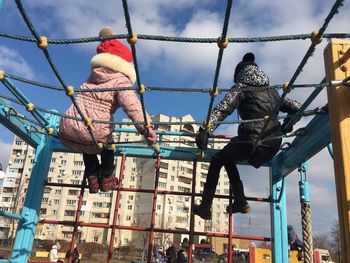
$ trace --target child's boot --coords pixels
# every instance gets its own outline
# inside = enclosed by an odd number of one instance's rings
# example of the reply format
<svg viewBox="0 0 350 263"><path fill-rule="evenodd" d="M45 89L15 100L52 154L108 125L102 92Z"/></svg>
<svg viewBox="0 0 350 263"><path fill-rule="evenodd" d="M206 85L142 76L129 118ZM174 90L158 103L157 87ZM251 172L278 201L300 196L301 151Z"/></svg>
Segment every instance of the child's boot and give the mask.
<svg viewBox="0 0 350 263"><path fill-rule="evenodd" d="M99 170L100 169L96 168L91 171L92 172L85 171L88 182L89 193L93 194L98 192L99 190Z"/></svg>
<svg viewBox="0 0 350 263"><path fill-rule="evenodd" d="M100 190L103 192L107 192L111 190L117 190L118 188L118 179L114 176L115 169L114 165L113 168L109 170L106 170L101 168L100 171L101 176L100 177Z"/></svg>
<svg viewBox="0 0 350 263"><path fill-rule="evenodd" d="M244 191L243 185L241 180L239 181L233 183L235 184L231 184L232 189L234 197L234 201L232 205L232 213L248 213L252 210L251 209L247 201L245 196ZM226 211L228 214L230 211L230 206L227 206Z"/></svg>
<svg viewBox="0 0 350 263"><path fill-rule="evenodd" d="M215 188L209 188L205 183L202 196L202 200L200 205L194 205L193 212L194 214L199 216L203 219L208 220L210 220L212 216L211 213L211 209L212 203L215 193Z"/></svg>

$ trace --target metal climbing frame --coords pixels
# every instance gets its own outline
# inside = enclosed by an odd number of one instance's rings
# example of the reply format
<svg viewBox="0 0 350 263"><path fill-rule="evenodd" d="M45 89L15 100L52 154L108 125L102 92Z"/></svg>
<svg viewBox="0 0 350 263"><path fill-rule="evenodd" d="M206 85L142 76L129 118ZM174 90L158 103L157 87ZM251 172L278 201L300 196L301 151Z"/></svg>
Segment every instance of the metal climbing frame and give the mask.
<svg viewBox="0 0 350 263"><path fill-rule="evenodd" d="M121 156L118 191L115 204L112 224L88 223L79 221L84 192L87 183L84 177L81 185L63 184L45 182L50 164L52 153L57 150L67 150L58 141L47 135L40 135L41 139L37 148L31 178L24 206L21 215L14 215L10 214L4 215L19 220L19 226L14 244L14 248L12 256L10 260L0 260L0 262L26 262L30 256L36 230L37 223L40 223L68 225L73 227L73 233L70 248L72 252L77 237L78 227L94 227L111 229L111 234L107 262L111 262L114 242L115 230L117 229L149 232L149 241L147 262L151 262L152 257L154 233L159 232L189 234L189 240L188 255L192 255L192 247L194 235L199 235L213 237L227 237L230 245L232 242L232 238L262 241L271 241L268 237L234 235L232 229L232 214L229 215L230 223L229 234L200 232L195 231L194 226L194 215L192 211L195 197L201 194L195 193L197 157L194 152L190 160L193 161L192 193L186 193L175 191L166 191L158 189L160 162L162 158L170 159L166 152L155 156L149 156L142 149L137 152L126 149L126 148L115 153ZM38 215L45 186L73 187L81 189L75 219L75 221L39 220ZM191 197L191 209L190 226L188 230L174 230L155 228L155 218L157 199L158 195L179 195ZM147 228L119 225L117 219L121 191L145 193L153 193L153 201L151 217L151 225ZM144 189L122 188L124 166L127 156L150 157L156 159L154 189ZM248 200L262 202L269 202L269 198L248 198ZM54 127L58 124L56 118L48 119ZM232 244L229 249L230 258L227 262L232 262ZM231 198L226 195L216 195L215 198ZM189 263L193 258L189 257ZM27 141L28 138L22 138ZM29 260L28 262L37 262Z"/></svg>

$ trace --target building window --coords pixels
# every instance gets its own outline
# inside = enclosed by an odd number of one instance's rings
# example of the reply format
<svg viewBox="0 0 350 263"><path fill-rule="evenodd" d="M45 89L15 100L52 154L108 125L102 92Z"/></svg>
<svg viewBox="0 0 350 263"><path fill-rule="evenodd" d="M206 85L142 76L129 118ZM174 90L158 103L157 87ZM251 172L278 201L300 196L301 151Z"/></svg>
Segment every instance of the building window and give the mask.
<svg viewBox="0 0 350 263"><path fill-rule="evenodd" d="M11 202L11 197L2 197L2 202Z"/></svg>
<svg viewBox="0 0 350 263"><path fill-rule="evenodd" d="M80 176L82 171L80 170L73 170L72 173L72 175L76 176Z"/></svg>
<svg viewBox="0 0 350 263"><path fill-rule="evenodd" d="M162 188L166 188L166 183L162 182L160 182L159 181L158 186Z"/></svg>
<svg viewBox="0 0 350 263"><path fill-rule="evenodd" d="M71 238L72 234L71 232L63 232L63 237L66 238Z"/></svg>
<svg viewBox="0 0 350 263"><path fill-rule="evenodd" d="M190 188L189 188L178 186L178 191L185 192L185 193L189 193L190 192Z"/></svg>
<svg viewBox="0 0 350 263"><path fill-rule="evenodd" d="M47 211L47 209L45 208L41 208L40 210L40 214L45 215Z"/></svg>
<svg viewBox="0 0 350 263"><path fill-rule="evenodd" d="M157 210L161 210L161 205L157 205Z"/></svg>
<svg viewBox="0 0 350 263"><path fill-rule="evenodd" d="M64 215L65 216L75 216L75 210L65 210Z"/></svg>
<svg viewBox="0 0 350 263"><path fill-rule="evenodd" d="M52 216L57 216L58 214L57 210L52 210L51 213Z"/></svg>
<svg viewBox="0 0 350 263"><path fill-rule="evenodd" d="M54 204L57 205L60 203L60 199L54 199Z"/></svg>
<svg viewBox="0 0 350 263"><path fill-rule="evenodd" d="M68 190L68 195L74 195L74 196L78 195L79 191L80 190Z"/></svg>
<svg viewBox="0 0 350 263"><path fill-rule="evenodd" d="M56 189L55 192L56 195L60 195L62 192L62 190L60 189Z"/></svg>
<svg viewBox="0 0 350 263"><path fill-rule="evenodd" d="M130 221L131 220L131 216L127 215L129 216L126 216L126 221Z"/></svg>
<svg viewBox="0 0 350 263"><path fill-rule="evenodd" d="M51 189L50 187L45 187L44 192L45 193L50 193Z"/></svg>
<svg viewBox="0 0 350 263"><path fill-rule="evenodd" d="M77 200L68 200L66 201L68 206L69 204L70 206L75 205L77 204Z"/></svg>
<svg viewBox="0 0 350 263"><path fill-rule="evenodd" d="M66 165L67 163L67 161L65 160L61 160L61 165Z"/></svg>
<svg viewBox="0 0 350 263"><path fill-rule="evenodd" d="M48 202L48 198L46 197L45 196L42 200L42 204L47 204Z"/></svg>
<svg viewBox="0 0 350 263"><path fill-rule="evenodd" d="M132 205L128 205L127 208L128 210L132 210Z"/></svg>
<svg viewBox="0 0 350 263"><path fill-rule="evenodd" d="M52 158L51 162L54 163L56 162L56 158Z"/></svg>
<svg viewBox="0 0 350 263"><path fill-rule="evenodd" d="M57 179L58 183L63 183L63 179L58 179L58 181Z"/></svg>
<svg viewBox="0 0 350 263"><path fill-rule="evenodd" d="M134 196L133 195L129 195L128 198L128 200L133 200L134 198Z"/></svg>
<svg viewBox="0 0 350 263"><path fill-rule="evenodd" d="M98 242L99 238L99 237L96 236L93 238L94 242Z"/></svg>
<svg viewBox="0 0 350 263"><path fill-rule="evenodd" d="M83 165L83 161L74 161L74 165L77 166L82 166Z"/></svg>

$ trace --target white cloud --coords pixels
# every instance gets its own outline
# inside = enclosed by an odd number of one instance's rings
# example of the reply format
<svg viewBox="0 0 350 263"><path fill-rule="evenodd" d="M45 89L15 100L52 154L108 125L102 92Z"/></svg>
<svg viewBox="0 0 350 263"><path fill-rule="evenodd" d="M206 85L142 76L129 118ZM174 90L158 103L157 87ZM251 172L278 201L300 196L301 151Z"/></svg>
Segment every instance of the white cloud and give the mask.
<svg viewBox="0 0 350 263"><path fill-rule="evenodd" d="M2 164L3 170L5 170L7 166L10 154L10 152L12 148L12 144L5 142L4 141L0 139L0 150L1 148L0 155L0 163Z"/></svg>
<svg viewBox="0 0 350 263"><path fill-rule="evenodd" d="M7 46L0 45L0 68L5 71L5 74L8 70L11 74L19 74L23 77L28 78L33 78L34 74L28 63L27 63L18 51L14 49L6 47Z"/></svg>

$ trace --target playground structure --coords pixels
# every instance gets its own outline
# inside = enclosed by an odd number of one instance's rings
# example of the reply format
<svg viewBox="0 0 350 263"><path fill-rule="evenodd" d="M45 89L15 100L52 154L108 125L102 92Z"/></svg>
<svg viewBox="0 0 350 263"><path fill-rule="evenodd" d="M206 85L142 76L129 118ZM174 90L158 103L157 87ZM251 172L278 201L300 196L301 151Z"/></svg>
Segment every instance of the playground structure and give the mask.
<svg viewBox="0 0 350 263"><path fill-rule="evenodd" d="M19 215L0 211L0 215L20 221L11 257L0 262L29 262L36 229L38 223L65 224L74 226L71 244L72 252L79 226L109 228L112 232L108 256L108 263L112 260L113 241L116 229L123 229L149 232L149 241L147 261L151 263L154 232L167 232L189 234L188 256L192 254L193 235L228 237L229 246L228 262L232 262L232 237L254 240L271 241L272 247L272 262L277 263L288 263L287 222L285 176L298 168L302 176L299 183L303 233L305 248L305 262L312 262L313 256L309 183L306 178L307 166L306 161L332 142L332 151L334 160L343 262L350 262L350 213L349 209L350 193L350 141L348 133L350 126L350 91L349 87L350 61L350 42L345 40L331 40L324 52L325 57L326 79L319 84L307 85L299 85L303 87L314 86L314 91L306 100L298 112L291 119L288 125L293 126L303 115L316 114L305 128L293 133L296 137L288 148L282 149L273 159L270 164L270 199L248 198L248 200L269 202L271 217L271 237L243 236L233 235L232 222L232 214L229 215L229 234L199 233L194 231L194 214L190 213L190 229L186 231L158 229L154 225L157 196L166 194L190 196L192 212L195 196L201 195L195 193L196 177L196 167L198 162L207 162L216 151L212 149L202 152L194 148L171 147L162 144L161 136L168 133L159 133L159 145L152 149L142 145L119 144L105 145L95 140L97 145L114 149L116 156L121 156L118 193L113 216L113 224L95 224L80 222L79 220L86 182L84 177L80 186L59 184L66 187L77 187L81 188L75 221L71 222L59 222L52 220L39 220L38 216L45 186L51 184L46 182L52 152L68 152L69 150L61 145L56 135L60 117L66 117L59 113L40 108L29 101L26 97L10 80L13 79L35 85L63 91L75 105L74 93L81 91L65 84L52 60L48 48L48 44L64 44L65 41L54 41L38 35L27 14L20 0L16 0L17 7L34 38L30 38L1 33L0 36L36 43L42 51L62 87L56 87L14 76L2 71L0 73L0 81L16 98L1 97L26 108L35 121L17 114L8 107L0 103L0 122L15 134L37 150L23 209ZM228 0L222 33L218 39L196 39L138 35L133 32L127 1L123 0L123 4L128 34L72 40L65 42L76 43L96 41L113 38L127 38L132 50L137 78L137 90L145 114L144 91L153 89L143 86L139 73L136 52L137 39L149 39L153 40L210 43L217 42L219 48L218 57L212 89L204 91L209 92L210 98L207 120L213 107L215 96L219 93L217 85L223 53L229 43L285 40L311 38L311 44L295 73L287 84L268 87L283 89L281 101L296 87L295 81L322 38L349 38L349 34L324 34L327 26L342 4L343 0L336 0L322 27L310 35L244 39L227 39L227 31L232 1ZM150 227L146 228L121 226L117 224L118 206L121 191L141 191L153 194L152 218ZM193 161L192 193L158 190L159 168L160 159L173 159ZM126 189L121 187L123 178L123 167L128 156L144 158L152 158L156 160L154 189ZM329 116L322 111L305 111L322 89L327 87ZM81 114L81 121L85 122L90 134L94 138L92 127L99 120L92 120ZM277 109L263 119L250 121L265 121L266 126L271 118L276 118ZM180 131L171 135L186 136L194 136ZM215 195L221 198L233 198L230 196ZM117 132L135 132L126 129ZM149 125L145 117L145 128ZM170 89L162 89L166 91L175 91ZM239 123L239 121L224 123ZM204 123L208 128L210 123ZM191 256L187 261L192 262ZM95 93L103 90L94 90ZM259 139L254 143L259 143Z"/></svg>

